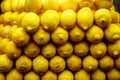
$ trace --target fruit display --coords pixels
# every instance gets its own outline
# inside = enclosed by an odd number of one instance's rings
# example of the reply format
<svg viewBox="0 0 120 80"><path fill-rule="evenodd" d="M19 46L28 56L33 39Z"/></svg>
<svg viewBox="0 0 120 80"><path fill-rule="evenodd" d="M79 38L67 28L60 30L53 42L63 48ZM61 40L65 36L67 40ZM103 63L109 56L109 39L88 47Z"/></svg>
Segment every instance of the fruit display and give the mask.
<svg viewBox="0 0 120 80"><path fill-rule="evenodd" d="M115 9L113 4L113 0L3 0L0 5L2 14L0 14L0 80L120 80L120 15Z"/></svg>

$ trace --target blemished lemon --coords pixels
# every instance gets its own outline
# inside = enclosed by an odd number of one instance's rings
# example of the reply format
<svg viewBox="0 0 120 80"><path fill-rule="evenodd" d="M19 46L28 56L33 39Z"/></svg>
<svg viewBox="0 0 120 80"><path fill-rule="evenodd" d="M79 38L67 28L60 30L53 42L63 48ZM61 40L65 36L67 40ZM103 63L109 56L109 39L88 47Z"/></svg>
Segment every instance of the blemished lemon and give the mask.
<svg viewBox="0 0 120 80"><path fill-rule="evenodd" d="M99 59L100 58L104 57L106 55L107 49L107 44L106 46L105 42L101 41L101 42L93 44L90 44L90 52L93 57L94 55L94 57Z"/></svg>
<svg viewBox="0 0 120 80"><path fill-rule="evenodd" d="M33 1L29 0L25 0L24 7L27 12L32 12L39 13L40 12L43 5L42 4L42 0L35 0Z"/></svg>
<svg viewBox="0 0 120 80"><path fill-rule="evenodd" d="M40 18L39 17L36 13L32 12L28 12L30 13L26 13L23 18L21 22L22 22L22 26L27 32L32 34L33 33L37 31L39 27L40 22Z"/></svg>
<svg viewBox="0 0 120 80"><path fill-rule="evenodd" d="M105 39L109 41L110 42L114 42L120 39L120 25L112 23L112 24L109 25L104 31L105 35Z"/></svg>
<svg viewBox="0 0 120 80"><path fill-rule="evenodd" d="M63 28L68 30L73 28L75 26L76 20L76 13L71 9L66 9L68 10L64 10L61 15L61 20L60 18L61 25Z"/></svg>
<svg viewBox="0 0 120 80"><path fill-rule="evenodd" d="M74 76L72 72L68 70L66 70L62 71L62 72L58 74L58 80L74 80Z"/></svg>
<svg viewBox="0 0 120 80"><path fill-rule="evenodd" d="M112 69L106 73L108 75L106 75L108 79L109 80L120 80L120 71L118 69L114 68Z"/></svg>
<svg viewBox="0 0 120 80"><path fill-rule="evenodd" d="M42 51L41 52L43 56L47 58L51 58L55 56L56 54L57 49L56 51L56 45L50 42L50 43L47 44L42 47Z"/></svg>
<svg viewBox="0 0 120 80"><path fill-rule="evenodd" d="M99 67L102 69L100 70L107 71L111 70L114 66L114 60L109 56L107 55L103 57L104 58L99 59Z"/></svg>
<svg viewBox="0 0 120 80"><path fill-rule="evenodd" d="M95 71L98 67L98 60L92 56L91 55L87 55L89 56L84 57L83 62L83 67L86 71L91 72Z"/></svg>
<svg viewBox="0 0 120 80"><path fill-rule="evenodd" d="M106 76L105 72L98 68L98 69L91 73L91 76L92 80L106 80Z"/></svg>
<svg viewBox="0 0 120 80"><path fill-rule="evenodd" d="M48 58L47 60L44 56L40 55L36 57L33 59L33 70L40 75L42 75L48 70L49 66Z"/></svg>
<svg viewBox="0 0 120 80"><path fill-rule="evenodd" d="M86 32L86 37L88 41L92 43L96 43L100 42L103 38L104 37L104 33L103 30L98 26L94 25L90 27Z"/></svg>
<svg viewBox="0 0 120 80"><path fill-rule="evenodd" d="M87 42L85 41L81 41L81 42L74 44L74 51L76 55L80 56L84 56L88 54L89 50L89 46Z"/></svg>
<svg viewBox="0 0 120 80"><path fill-rule="evenodd" d="M67 30L66 30L61 27L57 27L57 29L56 29L51 33L51 37L52 41L56 44L63 44L67 42L68 40L69 35Z"/></svg>
<svg viewBox="0 0 120 80"><path fill-rule="evenodd" d="M40 80L40 76L36 73L34 71L30 71L27 73L25 73L24 78L24 80Z"/></svg>
<svg viewBox="0 0 120 80"><path fill-rule="evenodd" d="M101 9L96 10L94 14L95 20L96 25L97 25L102 28L106 28L107 27L111 24L112 20L112 16L109 10L104 8L99 8ZM105 4L106 4L106 3L105 2Z"/></svg>
<svg viewBox="0 0 120 80"><path fill-rule="evenodd" d="M31 41L25 46L24 45L23 51L24 49L24 54L30 58L33 58L39 55L40 51L40 48L35 42Z"/></svg>
<svg viewBox="0 0 120 80"><path fill-rule="evenodd" d="M41 17L41 24L44 29L49 32L51 32L55 30L59 24L60 18L59 14L54 10L48 10L44 12Z"/></svg>
<svg viewBox="0 0 120 80"><path fill-rule="evenodd" d="M26 56L24 55L20 56L15 62L15 64L17 71L18 71L22 73L24 73L29 72L32 66L32 60Z"/></svg>
<svg viewBox="0 0 120 80"><path fill-rule="evenodd" d="M44 0L43 8L46 10L50 10L50 9L58 11L59 9L59 1L57 0Z"/></svg>
<svg viewBox="0 0 120 80"><path fill-rule="evenodd" d="M68 42L66 42L66 43L58 46L57 51L60 56L65 57L69 57L73 52L73 47L72 43Z"/></svg>
<svg viewBox="0 0 120 80"><path fill-rule="evenodd" d="M70 40L77 43L78 42L80 42L84 39L85 35L85 31L80 28L76 25L75 24L74 28L72 28L69 32L69 34Z"/></svg>
<svg viewBox="0 0 120 80"><path fill-rule="evenodd" d="M48 70L45 74L41 76L41 80L57 80L57 74L53 72L50 70Z"/></svg>
<svg viewBox="0 0 120 80"><path fill-rule="evenodd" d="M66 63L68 67L71 71L79 71L81 69L82 63L82 59L76 55L73 54L66 59ZM73 64L74 62L74 66Z"/></svg>
<svg viewBox="0 0 120 80"><path fill-rule="evenodd" d="M108 43L107 49L108 47L108 55L112 57L112 58L116 58L120 56L120 40L118 40L113 43Z"/></svg>
<svg viewBox="0 0 120 80"><path fill-rule="evenodd" d="M75 73L75 80L90 80L90 73L86 72L84 69L82 69L76 72Z"/></svg>
<svg viewBox="0 0 120 80"><path fill-rule="evenodd" d="M0 80L5 80L5 75L2 73L0 73Z"/></svg>
<svg viewBox="0 0 120 80"><path fill-rule="evenodd" d="M69 9L71 9L75 11L79 10L78 9L78 0L59 0L60 8L62 11Z"/></svg>
<svg viewBox="0 0 120 80"><path fill-rule="evenodd" d="M39 30L36 31L32 36L33 40L39 45L44 45L48 43L50 39L50 33L46 31L45 31L40 25Z"/></svg>
<svg viewBox="0 0 120 80"><path fill-rule="evenodd" d="M13 65L13 61L7 57L7 54L1 54L0 57L0 65L1 63L0 68L0 73L4 73L8 72L12 69Z"/></svg>
<svg viewBox="0 0 120 80"><path fill-rule="evenodd" d="M91 27L94 21L94 15L92 10L88 7L83 7L85 8L81 8L77 13L77 22L80 28L84 30L86 30Z"/></svg>
<svg viewBox="0 0 120 80"><path fill-rule="evenodd" d="M23 74L19 72L14 68L6 74L6 80L23 80Z"/></svg>
<svg viewBox="0 0 120 80"><path fill-rule="evenodd" d="M57 73L62 72L65 68L65 64L66 66L65 60L61 57L57 55L55 56L54 57L50 59L50 63L48 64L50 64L50 68L53 72Z"/></svg>

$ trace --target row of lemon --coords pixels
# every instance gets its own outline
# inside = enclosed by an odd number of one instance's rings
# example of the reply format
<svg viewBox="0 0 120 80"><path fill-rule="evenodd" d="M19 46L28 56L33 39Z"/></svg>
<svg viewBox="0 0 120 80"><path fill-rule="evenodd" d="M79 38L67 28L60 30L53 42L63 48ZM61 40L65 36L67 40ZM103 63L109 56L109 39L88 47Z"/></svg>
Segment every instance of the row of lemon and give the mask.
<svg viewBox="0 0 120 80"><path fill-rule="evenodd" d="M23 11L34 12L38 13L42 11L43 9L46 10L52 9L58 11L62 10L63 11L67 9L71 9L75 11L79 10L81 8L86 7L90 7L92 9L106 8L109 9L112 7L113 1L114 0L33 0L35 1L27 0L3 0L1 4L1 8L2 12L10 11L14 11L23 12Z"/></svg>

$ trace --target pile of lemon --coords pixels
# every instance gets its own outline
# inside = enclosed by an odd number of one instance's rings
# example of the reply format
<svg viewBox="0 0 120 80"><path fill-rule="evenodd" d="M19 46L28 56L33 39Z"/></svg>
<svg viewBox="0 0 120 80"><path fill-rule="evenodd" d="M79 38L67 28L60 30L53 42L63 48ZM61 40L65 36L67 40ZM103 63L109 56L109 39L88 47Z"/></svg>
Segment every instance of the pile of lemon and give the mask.
<svg viewBox="0 0 120 80"><path fill-rule="evenodd" d="M120 14L115 11L112 0L3 0L1 4L1 11L4 13L0 15L0 80L120 80Z"/></svg>

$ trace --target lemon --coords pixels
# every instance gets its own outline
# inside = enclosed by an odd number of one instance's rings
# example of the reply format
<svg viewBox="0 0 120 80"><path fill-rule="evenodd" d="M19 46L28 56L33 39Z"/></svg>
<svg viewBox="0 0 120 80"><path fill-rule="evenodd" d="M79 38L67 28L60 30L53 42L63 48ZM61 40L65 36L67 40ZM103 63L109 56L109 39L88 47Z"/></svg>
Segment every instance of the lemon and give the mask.
<svg viewBox="0 0 120 80"><path fill-rule="evenodd" d="M104 33L102 29L99 27L95 25L91 26L86 32L86 37L88 41L92 43L96 43L100 42L103 38L104 37Z"/></svg>
<svg viewBox="0 0 120 80"><path fill-rule="evenodd" d="M4 0L3 2L2 0L1 7L1 11L4 12L11 11L12 10L11 5L11 0Z"/></svg>
<svg viewBox="0 0 120 80"><path fill-rule="evenodd" d="M120 45L120 40L117 41L113 43L108 43L108 55L114 58L116 58L120 56L120 47L119 43Z"/></svg>
<svg viewBox="0 0 120 80"><path fill-rule="evenodd" d="M32 60L26 56L24 55L23 55L19 57L15 62L16 69L20 72L23 73L29 72L32 66Z"/></svg>
<svg viewBox="0 0 120 80"><path fill-rule="evenodd" d="M12 11L17 11L17 7L18 3L19 0L10 0L11 2L10 1Z"/></svg>
<svg viewBox="0 0 120 80"><path fill-rule="evenodd" d="M78 0L59 0L60 8L62 11L69 9L71 9L75 11L79 10L78 9Z"/></svg>
<svg viewBox="0 0 120 80"><path fill-rule="evenodd" d="M119 19L120 17L118 12L114 10L110 11L112 15L112 23L118 23L119 21Z"/></svg>
<svg viewBox="0 0 120 80"><path fill-rule="evenodd" d="M27 12L23 12L19 13L17 18L16 21L18 26L22 26L22 20L24 16L25 16Z"/></svg>
<svg viewBox="0 0 120 80"><path fill-rule="evenodd" d="M104 8L109 9L111 8L113 4L113 0L95 0L95 4L98 9L100 8Z"/></svg>
<svg viewBox="0 0 120 80"><path fill-rule="evenodd" d="M115 65L118 70L120 70L120 62L119 64L120 60L120 57L119 57L115 59Z"/></svg>
<svg viewBox="0 0 120 80"><path fill-rule="evenodd" d="M57 55L55 56L54 57L50 59L50 63L48 64L50 64L50 68L53 72L57 73L62 72L65 68L65 64L66 66L65 60L61 57Z"/></svg>
<svg viewBox="0 0 120 80"><path fill-rule="evenodd" d="M56 45L50 42L50 43L47 44L42 47L42 51L41 52L43 56L47 58L51 58L55 56L56 52Z"/></svg>
<svg viewBox="0 0 120 80"><path fill-rule="evenodd" d="M81 42L74 44L74 51L77 56L83 56L87 55L89 50L89 46L87 42L85 41L81 41Z"/></svg>
<svg viewBox="0 0 120 80"><path fill-rule="evenodd" d="M24 11L25 5L25 1L27 0L18 0L17 7L17 11L22 13Z"/></svg>
<svg viewBox="0 0 120 80"><path fill-rule="evenodd" d="M53 72L50 70L48 70L45 74L41 76L41 80L57 80L57 74Z"/></svg>
<svg viewBox="0 0 120 80"><path fill-rule="evenodd" d="M85 31L80 28L76 25L75 24L74 28L72 28L69 32L69 36L71 41L76 42L80 42L84 39L85 35Z"/></svg>
<svg viewBox="0 0 120 80"><path fill-rule="evenodd" d="M67 42L69 35L68 36L68 31L64 29L61 27L56 27L58 28L51 33L51 37L52 41L56 44L63 44Z"/></svg>
<svg viewBox="0 0 120 80"><path fill-rule="evenodd" d="M13 61L12 60L8 58L6 54L2 54L1 56L0 54L0 65L1 63L0 68L0 73L3 73L8 72L12 69L13 65Z"/></svg>
<svg viewBox="0 0 120 80"><path fill-rule="evenodd" d="M44 0L44 2L43 6L45 10L50 10L50 9L58 11L59 9L59 1L57 0Z"/></svg>
<svg viewBox="0 0 120 80"><path fill-rule="evenodd" d="M81 69L82 63L82 59L79 57L73 54L71 56L66 59L66 63L68 67L71 71L79 71ZM73 64L74 62L74 66Z"/></svg>
<svg viewBox="0 0 120 80"><path fill-rule="evenodd" d="M30 58L33 58L39 55L40 51L40 48L35 42L31 41L25 46L24 45L23 51L24 49L24 54Z"/></svg>
<svg viewBox="0 0 120 80"><path fill-rule="evenodd" d="M39 17L36 13L30 12L28 13L26 13L23 18L21 22L22 22L22 26L27 32L32 34L33 33L37 31L39 27L40 22L40 18Z"/></svg>
<svg viewBox="0 0 120 80"><path fill-rule="evenodd" d="M66 43L58 46L57 51L60 56L65 57L69 57L73 52L73 47L72 43L68 42L66 42Z"/></svg>
<svg viewBox="0 0 120 80"><path fill-rule="evenodd" d="M5 48L5 52L10 59L16 59L21 56L22 52L22 49L16 46L14 42L13 41L9 41L6 45Z"/></svg>
<svg viewBox="0 0 120 80"><path fill-rule="evenodd" d="M117 24L116 24L113 23L109 25L104 31L105 35L105 39L110 42L114 42L120 39L120 26Z"/></svg>
<svg viewBox="0 0 120 80"><path fill-rule="evenodd" d="M80 8L87 7L91 8L92 9L94 5L94 0L79 0L79 6Z"/></svg>
<svg viewBox="0 0 120 80"><path fill-rule="evenodd" d="M4 23L5 24L9 24L11 19L11 15L14 14L10 11L7 12L6 11L3 15L2 19Z"/></svg>
<svg viewBox="0 0 120 80"><path fill-rule="evenodd" d="M44 45L48 43L50 39L50 33L46 31L41 27L39 27L39 30L32 35L33 40L39 45Z"/></svg>
<svg viewBox="0 0 120 80"><path fill-rule="evenodd" d="M115 68L113 68L113 69L109 71L106 73L107 75L108 80L120 80L120 71Z"/></svg>
<svg viewBox="0 0 120 80"><path fill-rule="evenodd" d="M106 77L105 72L100 69L95 70L92 74L91 72L91 76L92 80L106 80Z"/></svg>
<svg viewBox="0 0 120 80"><path fill-rule="evenodd" d="M33 59L33 70L40 75L42 75L48 70L49 64L47 59L41 55L38 56Z"/></svg>
<svg viewBox="0 0 120 80"><path fill-rule="evenodd" d="M74 76L72 72L68 70L64 70L64 71L58 74L58 80L74 80Z"/></svg>
<svg viewBox="0 0 120 80"><path fill-rule="evenodd" d="M64 10L61 15L61 20L60 18L61 25L63 28L68 30L73 28L75 26L76 20L76 13L71 9L66 9L68 10Z"/></svg>
<svg viewBox="0 0 120 80"><path fill-rule="evenodd" d="M32 12L39 13L43 5L42 4L42 0L35 0L33 1L29 0L25 0L24 7L27 12Z"/></svg>
<svg viewBox="0 0 120 80"><path fill-rule="evenodd" d="M1 37L0 42L1 43L0 48L0 54L4 54L5 52L5 47L10 40L7 38L5 38Z"/></svg>
<svg viewBox="0 0 120 80"><path fill-rule="evenodd" d="M107 55L103 57L104 58L99 59L99 66L102 70L107 71L111 70L114 66L114 60L109 56Z"/></svg>
<svg viewBox="0 0 120 80"><path fill-rule="evenodd" d="M99 59L100 58L104 57L106 54L107 50L107 46L102 40L101 42L93 44L90 44L90 52L93 57L94 55L94 57Z"/></svg>
<svg viewBox="0 0 120 80"><path fill-rule="evenodd" d="M87 55L89 56L84 57L83 62L83 67L86 71L91 72L95 71L98 67L98 60L92 56L91 55Z"/></svg>
<svg viewBox="0 0 120 80"><path fill-rule="evenodd" d="M60 18L59 14L54 10L48 10L44 12L41 17L41 24L46 31L51 32L55 30L59 24Z"/></svg>
<svg viewBox="0 0 120 80"><path fill-rule="evenodd" d="M2 73L0 73L0 80L5 80L5 75Z"/></svg>
<svg viewBox="0 0 120 80"><path fill-rule="evenodd" d="M28 44L28 43L30 39L30 35L28 35L28 33L22 28L24 27L17 27L19 28L15 28L13 32L11 34L12 39L15 44L20 47L22 47Z"/></svg>
<svg viewBox="0 0 120 80"><path fill-rule="evenodd" d="M11 28L11 25L5 25L3 28L3 29L1 33L1 37L8 38L9 38L9 32Z"/></svg>
<svg viewBox="0 0 120 80"><path fill-rule="evenodd" d="M76 72L75 73L75 80L90 80L90 74L83 69L80 70Z"/></svg>
<svg viewBox="0 0 120 80"><path fill-rule="evenodd" d="M16 25L17 23L17 18L19 14L18 12L14 12L14 14L13 12L10 18L10 25Z"/></svg>
<svg viewBox="0 0 120 80"><path fill-rule="evenodd" d="M6 74L6 80L23 80L23 74L22 74L19 72L18 72L14 67L11 71Z"/></svg>
<svg viewBox="0 0 120 80"><path fill-rule="evenodd" d="M36 73L33 71L29 71L31 72L25 73L24 78L24 80L40 80L40 76Z"/></svg>
<svg viewBox="0 0 120 80"><path fill-rule="evenodd" d="M78 24L81 29L86 30L92 26L94 19L94 15L92 10L88 7L83 7L85 8L81 8L77 13L77 22Z"/></svg>
<svg viewBox="0 0 120 80"><path fill-rule="evenodd" d="M99 27L104 28L108 27L111 23L112 21L112 16L111 12L107 9L103 8L101 8L95 11L95 22ZM105 2L105 4L106 4L106 3Z"/></svg>

